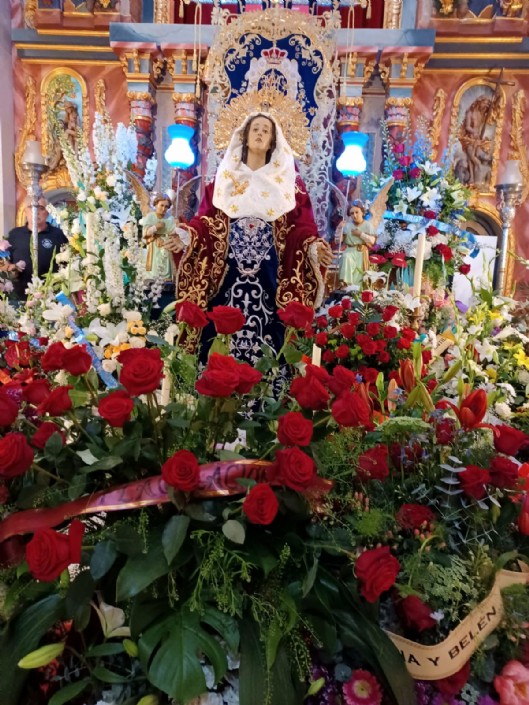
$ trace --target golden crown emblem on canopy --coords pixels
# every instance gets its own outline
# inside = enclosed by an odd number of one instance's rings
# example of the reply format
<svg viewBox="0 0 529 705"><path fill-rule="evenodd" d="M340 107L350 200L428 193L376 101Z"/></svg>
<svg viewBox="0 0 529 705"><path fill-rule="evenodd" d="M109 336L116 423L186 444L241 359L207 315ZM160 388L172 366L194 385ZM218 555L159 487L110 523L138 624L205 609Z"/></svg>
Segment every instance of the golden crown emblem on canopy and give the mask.
<svg viewBox="0 0 529 705"><path fill-rule="evenodd" d="M304 156L310 134L307 118L299 102L283 93L270 83L257 91L249 92L235 98L223 108L216 122L214 139L217 149L224 149L228 146L234 130L243 123L250 114L260 112L270 115L279 125L295 156L299 157Z"/></svg>

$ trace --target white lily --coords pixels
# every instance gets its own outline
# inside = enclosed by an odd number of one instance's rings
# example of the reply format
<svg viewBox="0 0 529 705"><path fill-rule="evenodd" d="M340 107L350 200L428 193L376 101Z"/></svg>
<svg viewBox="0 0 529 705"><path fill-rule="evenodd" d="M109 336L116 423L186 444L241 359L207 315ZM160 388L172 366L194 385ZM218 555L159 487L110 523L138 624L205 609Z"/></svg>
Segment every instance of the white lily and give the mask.
<svg viewBox="0 0 529 705"><path fill-rule="evenodd" d="M65 321L74 311L73 307L54 302L50 302L47 309L43 311L42 316L45 320L58 322L61 321Z"/></svg>
<svg viewBox="0 0 529 705"><path fill-rule="evenodd" d="M434 162L432 162L428 160L426 160L424 164L423 163L422 168L427 175L431 176L435 175L440 172L441 169L439 165Z"/></svg>
<svg viewBox="0 0 529 705"><path fill-rule="evenodd" d="M407 187L406 189L405 196L408 202L410 203L414 201L422 194L422 190L420 187L416 186L414 187Z"/></svg>
<svg viewBox="0 0 529 705"><path fill-rule="evenodd" d="M124 626L125 622L125 614L122 609L109 605L100 599L99 606L92 602L90 603L98 615L105 638L122 637L130 637L131 633L129 627Z"/></svg>
<svg viewBox="0 0 529 705"><path fill-rule="evenodd" d="M441 196L437 188L429 188L419 197L424 206L431 209L435 209L439 200L440 200Z"/></svg>
<svg viewBox="0 0 529 705"><path fill-rule="evenodd" d="M102 349L108 345L118 346L127 339L127 322L123 321L118 324L107 323L106 325L102 325L99 317L94 319L84 331L87 336L92 335L96 335L99 339L98 344Z"/></svg>

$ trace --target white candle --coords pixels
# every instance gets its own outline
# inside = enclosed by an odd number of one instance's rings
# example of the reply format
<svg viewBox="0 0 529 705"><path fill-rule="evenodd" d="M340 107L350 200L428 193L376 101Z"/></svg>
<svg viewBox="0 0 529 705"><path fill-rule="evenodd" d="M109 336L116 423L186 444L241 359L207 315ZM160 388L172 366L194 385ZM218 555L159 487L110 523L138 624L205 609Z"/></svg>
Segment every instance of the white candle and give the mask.
<svg viewBox="0 0 529 705"><path fill-rule="evenodd" d="M41 142L34 140L27 140L23 156L22 161L27 163L38 164L44 165L46 162L42 153L41 146Z"/></svg>
<svg viewBox="0 0 529 705"><path fill-rule="evenodd" d="M422 277L425 250L426 236L424 232L419 234L417 241L413 287L413 298L420 297L421 293Z"/></svg>
<svg viewBox="0 0 529 705"><path fill-rule="evenodd" d="M317 366L321 366L321 355L322 351L320 347L315 344L313 344L312 353L312 359L311 361L313 365Z"/></svg>

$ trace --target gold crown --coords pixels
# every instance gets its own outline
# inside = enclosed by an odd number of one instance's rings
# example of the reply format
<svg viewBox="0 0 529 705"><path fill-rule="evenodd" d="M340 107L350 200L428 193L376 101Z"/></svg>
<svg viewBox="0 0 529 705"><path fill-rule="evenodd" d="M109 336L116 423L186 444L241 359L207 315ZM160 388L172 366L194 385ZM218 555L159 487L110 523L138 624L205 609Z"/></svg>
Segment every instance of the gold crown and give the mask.
<svg viewBox="0 0 529 705"><path fill-rule="evenodd" d="M299 157L304 156L310 134L307 118L299 102L289 97L274 87L266 86L260 90L247 93L232 99L230 103L223 108L216 122L214 139L217 149L225 149L229 144L234 130L242 124L248 115L255 112L261 112L269 114L279 125L285 137L295 156Z"/></svg>

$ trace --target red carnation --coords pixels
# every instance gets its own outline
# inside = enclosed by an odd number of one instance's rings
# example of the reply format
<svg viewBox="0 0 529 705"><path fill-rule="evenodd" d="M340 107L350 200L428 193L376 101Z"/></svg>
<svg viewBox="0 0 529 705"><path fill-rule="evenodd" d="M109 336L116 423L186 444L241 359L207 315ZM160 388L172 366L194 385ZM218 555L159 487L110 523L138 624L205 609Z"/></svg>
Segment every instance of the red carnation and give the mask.
<svg viewBox="0 0 529 705"><path fill-rule="evenodd" d="M338 304L339 305L334 305L329 308L328 311L328 315L332 317L333 318L339 319L343 316L344 310L342 306Z"/></svg>
<svg viewBox="0 0 529 705"><path fill-rule="evenodd" d="M518 479L518 465L509 458L502 456L497 456L492 459L489 466L490 482L494 487L501 488L512 489L516 486Z"/></svg>
<svg viewBox="0 0 529 705"><path fill-rule="evenodd" d="M208 315L209 319L214 322L217 334L232 334L240 330L245 325L245 316L239 308L228 306L215 306Z"/></svg>
<svg viewBox="0 0 529 705"><path fill-rule="evenodd" d="M190 301L184 301L177 304L175 308L176 318L177 321L184 323L194 328L203 328L208 324L208 320L204 311L196 304Z"/></svg>
<svg viewBox="0 0 529 705"><path fill-rule="evenodd" d="M325 332L320 332L316 334L315 339L315 343L320 347L324 347L327 345L328 341L328 334Z"/></svg>
<svg viewBox="0 0 529 705"><path fill-rule="evenodd" d="M371 322L367 324L366 329L367 334L373 337L374 337L379 334L380 328L380 323L376 322Z"/></svg>
<svg viewBox="0 0 529 705"><path fill-rule="evenodd" d="M460 692L467 682L470 676L470 661L467 661L463 667L459 671L452 675L443 679L433 681L436 687L442 695L448 698L456 695Z"/></svg>
<svg viewBox="0 0 529 705"><path fill-rule="evenodd" d="M435 219L437 214L436 213L436 212L430 209L424 211L423 216L428 219Z"/></svg>
<svg viewBox="0 0 529 705"><path fill-rule="evenodd" d="M398 523L403 529L414 530L423 528L431 522L435 516L432 510L428 507L423 505L411 503L408 503L401 506L396 515L396 519Z"/></svg>
<svg viewBox="0 0 529 705"><path fill-rule="evenodd" d="M432 628L436 625L436 621L431 617L432 609L417 596L410 595L396 602L396 610L404 627L416 632L420 632Z"/></svg>
<svg viewBox="0 0 529 705"><path fill-rule="evenodd" d="M314 317L314 309L299 302L294 301L287 304L287 306L283 309L278 310L278 315L285 325L298 329L304 329L312 324Z"/></svg>
<svg viewBox="0 0 529 705"><path fill-rule="evenodd" d="M346 344L342 344L336 349L335 354L337 359L342 360L346 359L348 358L350 353L350 349L348 345Z"/></svg>
<svg viewBox="0 0 529 705"><path fill-rule="evenodd" d="M374 295L372 291L366 290L361 292L361 299L363 303L369 303L373 301ZM349 322L353 323L354 321L350 319L353 314L349 314ZM355 314L358 316L359 318L359 314Z"/></svg>
<svg viewBox="0 0 529 705"><path fill-rule="evenodd" d="M490 482L490 475L487 470L474 465L468 465L466 469L460 472L458 476L463 490L466 495L477 500L483 499L487 493L486 484Z"/></svg>
<svg viewBox="0 0 529 705"><path fill-rule="evenodd" d="M361 593L367 601L372 603L376 601L382 593L392 587L395 582L400 569L400 563L395 557L391 555L389 547L385 546L365 551L360 555L356 562L355 567L356 575L361 585Z"/></svg>
<svg viewBox="0 0 529 705"><path fill-rule="evenodd" d="M453 257L453 253L451 248L448 246L444 244L438 244L435 249L441 255L442 259L446 262L450 261Z"/></svg>
<svg viewBox="0 0 529 705"><path fill-rule="evenodd" d="M276 516L279 508L279 503L271 487L265 483L259 483L252 487L245 499L242 506L242 510L250 522L261 525L270 525Z"/></svg>
<svg viewBox="0 0 529 705"><path fill-rule="evenodd" d="M431 237L432 237L438 234L439 232L438 228L432 224L430 224L426 229L426 234Z"/></svg>

